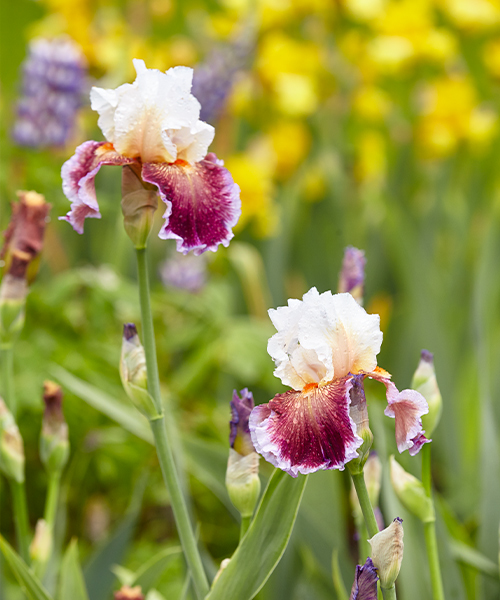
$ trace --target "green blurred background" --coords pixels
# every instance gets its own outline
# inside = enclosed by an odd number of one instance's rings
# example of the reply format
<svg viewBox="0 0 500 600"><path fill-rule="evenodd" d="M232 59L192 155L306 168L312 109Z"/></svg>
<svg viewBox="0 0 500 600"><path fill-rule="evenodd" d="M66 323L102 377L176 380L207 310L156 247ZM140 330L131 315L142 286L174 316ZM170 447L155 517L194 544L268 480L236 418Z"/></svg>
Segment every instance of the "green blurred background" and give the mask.
<svg viewBox="0 0 500 600"><path fill-rule="evenodd" d="M113 563L134 569L164 545L177 545L175 527L152 446L139 437L118 374L122 323L139 321L133 250L123 230L119 201L120 171L105 167L96 179L103 220L90 220L82 237L56 218L69 210L61 188L60 168L81 141L103 139L88 103L79 111L76 131L64 148L26 149L12 142L11 130L21 86L21 68L30 39L68 34L81 46L89 64L90 83L111 87L133 80L132 58L144 58L147 66L163 70L176 65L209 65L214 48L228 56L241 39L250 40L244 58L232 75L229 95L215 121L216 135L212 148L225 162L242 191L242 215L230 246L206 257L207 284L195 293L164 286L159 275L162 263L174 254L174 242L150 238L153 302L161 378L172 417L171 428L181 445L201 541L213 570L236 548L239 526L224 487L231 390L249 387L258 404L283 391L265 347L274 330L265 312L312 288L335 290L344 247L351 244L366 251L365 308L380 314L384 338L379 364L391 372L398 388L408 388L422 348L432 350L445 407L441 421L433 436L433 476L439 499L438 533L447 598L493 600L500 596L498 570L487 575L457 559L457 545L473 548L497 565L500 515L500 368L500 226L499 112L500 102L500 2L494 0L215 0L176 2L172 0L2 0L0 27L1 70L0 227L7 225L16 189L36 189L53 205L40 274L29 295L27 324L15 350L16 386L21 409L19 423L27 451L29 508L32 524L42 515L46 481L37 451L42 409L41 390L44 378L63 384L72 451L64 482L64 507L58 525L59 547L78 536L91 600L105 600L119 585L108 569ZM335 599L331 573L332 551L338 550L344 584L350 589L358 556L346 473L326 472L311 475L290 545L279 567L259 595L259 600ZM421 526L395 500L385 468L381 504L387 522L399 514L405 522L405 556L397 590L400 600L431 598ZM396 451L390 419L384 419L381 389L368 387L375 446L383 462ZM167 599L180 597L186 571L180 555L174 555L157 587ZM2 531L12 536L9 497L1 497ZM105 415L114 401L129 419L129 429ZM399 457L407 470L419 476L420 458ZM3 594L9 600L23 597L14 586ZM271 466L261 460L261 475L268 478Z"/></svg>

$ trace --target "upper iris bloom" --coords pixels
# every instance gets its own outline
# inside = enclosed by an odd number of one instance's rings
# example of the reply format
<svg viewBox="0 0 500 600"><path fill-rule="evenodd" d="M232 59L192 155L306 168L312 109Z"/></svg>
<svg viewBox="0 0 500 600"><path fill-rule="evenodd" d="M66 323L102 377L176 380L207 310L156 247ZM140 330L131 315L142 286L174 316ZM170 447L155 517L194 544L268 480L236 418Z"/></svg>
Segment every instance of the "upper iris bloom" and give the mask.
<svg viewBox="0 0 500 600"><path fill-rule="evenodd" d="M208 250L215 251L221 242L226 247L233 236L231 229L236 223L241 213L238 187L221 161L212 153L206 154L214 136L214 127L199 120L200 104L191 93L192 69L185 67L174 67L163 73L154 69L147 69L143 61L134 59L137 76L134 83L121 85L115 90L93 87L90 95L92 108L100 114L98 122L107 142L87 141L78 147L74 156L65 163L62 168L63 190L72 203L70 212L63 219L68 220L77 232L82 233L85 217L101 218L96 198L94 180L102 164L131 165L146 185L151 184L156 187L167 207L164 214L165 222L159 235L162 239L177 239L177 250L185 254L192 249L196 255Z"/></svg>
<svg viewBox="0 0 500 600"><path fill-rule="evenodd" d="M427 440L422 431L421 416L429 411L423 395L413 390L398 391L390 379L391 375L377 367L376 357L380 350L382 339L378 315L370 315L347 293L332 295L329 291L321 294L313 287L301 300L288 300L288 306L269 311L270 317L278 332L269 340L268 351L276 365L275 375L294 390L277 395L267 404L258 406L252 410L249 425L255 449L277 467L295 476L323 469L343 469L345 464L356 457L363 440L357 433L355 421L350 417L351 389L355 392L366 376L385 383L388 403L385 415L395 418L397 447L400 452L407 449L414 455Z"/></svg>

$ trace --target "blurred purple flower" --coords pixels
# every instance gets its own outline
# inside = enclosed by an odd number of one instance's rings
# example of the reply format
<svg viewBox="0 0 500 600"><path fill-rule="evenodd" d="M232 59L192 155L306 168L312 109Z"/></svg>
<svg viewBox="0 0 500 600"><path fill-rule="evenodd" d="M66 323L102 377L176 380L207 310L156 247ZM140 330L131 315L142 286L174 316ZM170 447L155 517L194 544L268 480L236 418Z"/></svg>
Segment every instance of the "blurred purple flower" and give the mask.
<svg viewBox="0 0 500 600"><path fill-rule="evenodd" d="M349 600L377 600L377 584L378 578L376 570L370 557L369 556L363 566L357 565L356 570L355 579L352 588L350 598Z"/></svg>
<svg viewBox="0 0 500 600"><path fill-rule="evenodd" d="M245 67L250 53L253 47L252 36L248 34L241 37L234 43L215 48L204 62L197 66L194 70L192 93L199 101L202 107L200 117L203 121L212 122L218 118L223 110L231 90L237 73Z"/></svg>
<svg viewBox="0 0 500 600"><path fill-rule="evenodd" d="M87 64L81 48L68 36L61 36L54 39L37 38L30 43L28 56L23 65L23 77L22 96L17 105L17 117L13 130L13 138L18 145L31 147L60 146L67 142L74 128L77 111L83 104L82 100L88 88Z"/></svg>
<svg viewBox="0 0 500 600"><path fill-rule="evenodd" d="M364 288L365 268L366 259L363 251L351 246L345 248L341 271L339 276L338 293L349 292L356 300L360 304L362 305Z"/></svg>
<svg viewBox="0 0 500 600"><path fill-rule="evenodd" d="M177 254L172 257L164 261L160 267L160 276L163 283L166 287L172 287L185 290L192 293L198 292L205 286L207 278L207 262L204 255L187 255Z"/></svg>

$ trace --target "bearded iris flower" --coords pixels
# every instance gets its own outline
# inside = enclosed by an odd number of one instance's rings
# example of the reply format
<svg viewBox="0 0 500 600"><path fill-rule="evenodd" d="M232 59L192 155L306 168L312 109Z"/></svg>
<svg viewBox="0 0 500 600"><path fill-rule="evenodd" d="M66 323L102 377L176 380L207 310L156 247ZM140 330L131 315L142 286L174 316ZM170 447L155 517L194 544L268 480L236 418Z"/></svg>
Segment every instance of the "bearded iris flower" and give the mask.
<svg viewBox="0 0 500 600"><path fill-rule="evenodd" d="M270 317L278 332L268 342L268 352L276 363L275 375L292 390L276 395L269 403L254 407L250 417L249 426L255 448L266 460L295 477L322 469L343 469L346 463L358 456L357 450L363 443L350 412L351 394L367 376L385 384L388 403L385 414L395 419L396 440L399 453L407 449L414 455L426 441L420 417L428 411L427 403L421 394L413 390L398 391L389 373L377 367L377 357L382 341L378 315L370 315L347 293L333 295L329 291L321 294L313 287L301 300L290 299L287 306L269 310Z"/></svg>
<svg viewBox="0 0 500 600"><path fill-rule="evenodd" d="M86 141L78 147L74 155L62 167L63 189L71 204L71 209L65 217L78 233L83 233L85 218L101 218L96 197L94 179L102 165L130 165L146 185L157 190L166 207L164 215L165 222L159 234L161 239L176 239L177 250L186 254L192 249L196 255L208 250L215 251L220 243L227 246L233 235L231 230L241 215L239 189L221 161L212 153L206 153L214 137L214 127L200 120L200 104L191 93L192 69L185 67L174 67L163 73L154 69L147 69L144 62L136 59L134 63L137 75L134 83L121 85L116 90L93 87L90 95L92 108L99 113L98 123L107 142Z"/></svg>

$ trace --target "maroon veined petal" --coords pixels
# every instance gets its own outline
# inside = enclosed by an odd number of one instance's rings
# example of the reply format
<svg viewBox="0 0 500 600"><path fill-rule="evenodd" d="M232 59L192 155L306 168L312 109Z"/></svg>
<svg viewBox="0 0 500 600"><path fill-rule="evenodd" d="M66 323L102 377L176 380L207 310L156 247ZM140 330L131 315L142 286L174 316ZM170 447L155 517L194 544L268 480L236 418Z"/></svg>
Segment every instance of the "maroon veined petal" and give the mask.
<svg viewBox="0 0 500 600"><path fill-rule="evenodd" d="M123 165L133 163L134 159L125 158L116 152L111 143L105 142L87 141L77 147L74 155L62 166L61 173L63 184L63 191L71 203L71 208L67 215L59 218L61 220L67 220L79 234L83 234L84 218L101 218L95 191L95 177L102 165Z"/></svg>
<svg viewBox="0 0 500 600"><path fill-rule="evenodd" d="M356 570L355 579L351 590L351 594L349 600L377 600L377 585L378 577L376 569L370 557L368 557L364 565L357 565Z"/></svg>
<svg viewBox="0 0 500 600"><path fill-rule="evenodd" d="M209 153L204 159L194 165L179 160L174 163L147 163L143 165L142 179L157 186L161 197L167 207L164 215L165 223L158 236L163 239L177 239L177 250L185 254L192 250L198 255L208 250L216 251L219 244L227 247L233 236L231 229L237 222L241 213L240 188L234 182L232 176L215 154Z"/></svg>
<svg viewBox="0 0 500 600"><path fill-rule="evenodd" d="M249 425L254 447L266 460L295 477L300 473L305 474L324 469L344 469L345 464L357 456L357 449L362 443L362 439L357 435L355 426L349 415L350 396L349 391L352 386L352 377L346 377L323 386L308 386L302 391L290 391L275 396L268 404L257 406L250 415Z"/></svg>
<svg viewBox="0 0 500 600"><path fill-rule="evenodd" d="M384 412L385 415L395 419L395 436L398 450L401 454L404 450L408 450L411 455L417 454L423 444L430 441L423 434L425 433L422 427L421 417L429 411L427 402L422 394L414 390L408 389L399 392L394 383L390 381L391 375L382 369L378 368L374 371L365 375L381 382L385 385L388 404Z"/></svg>

